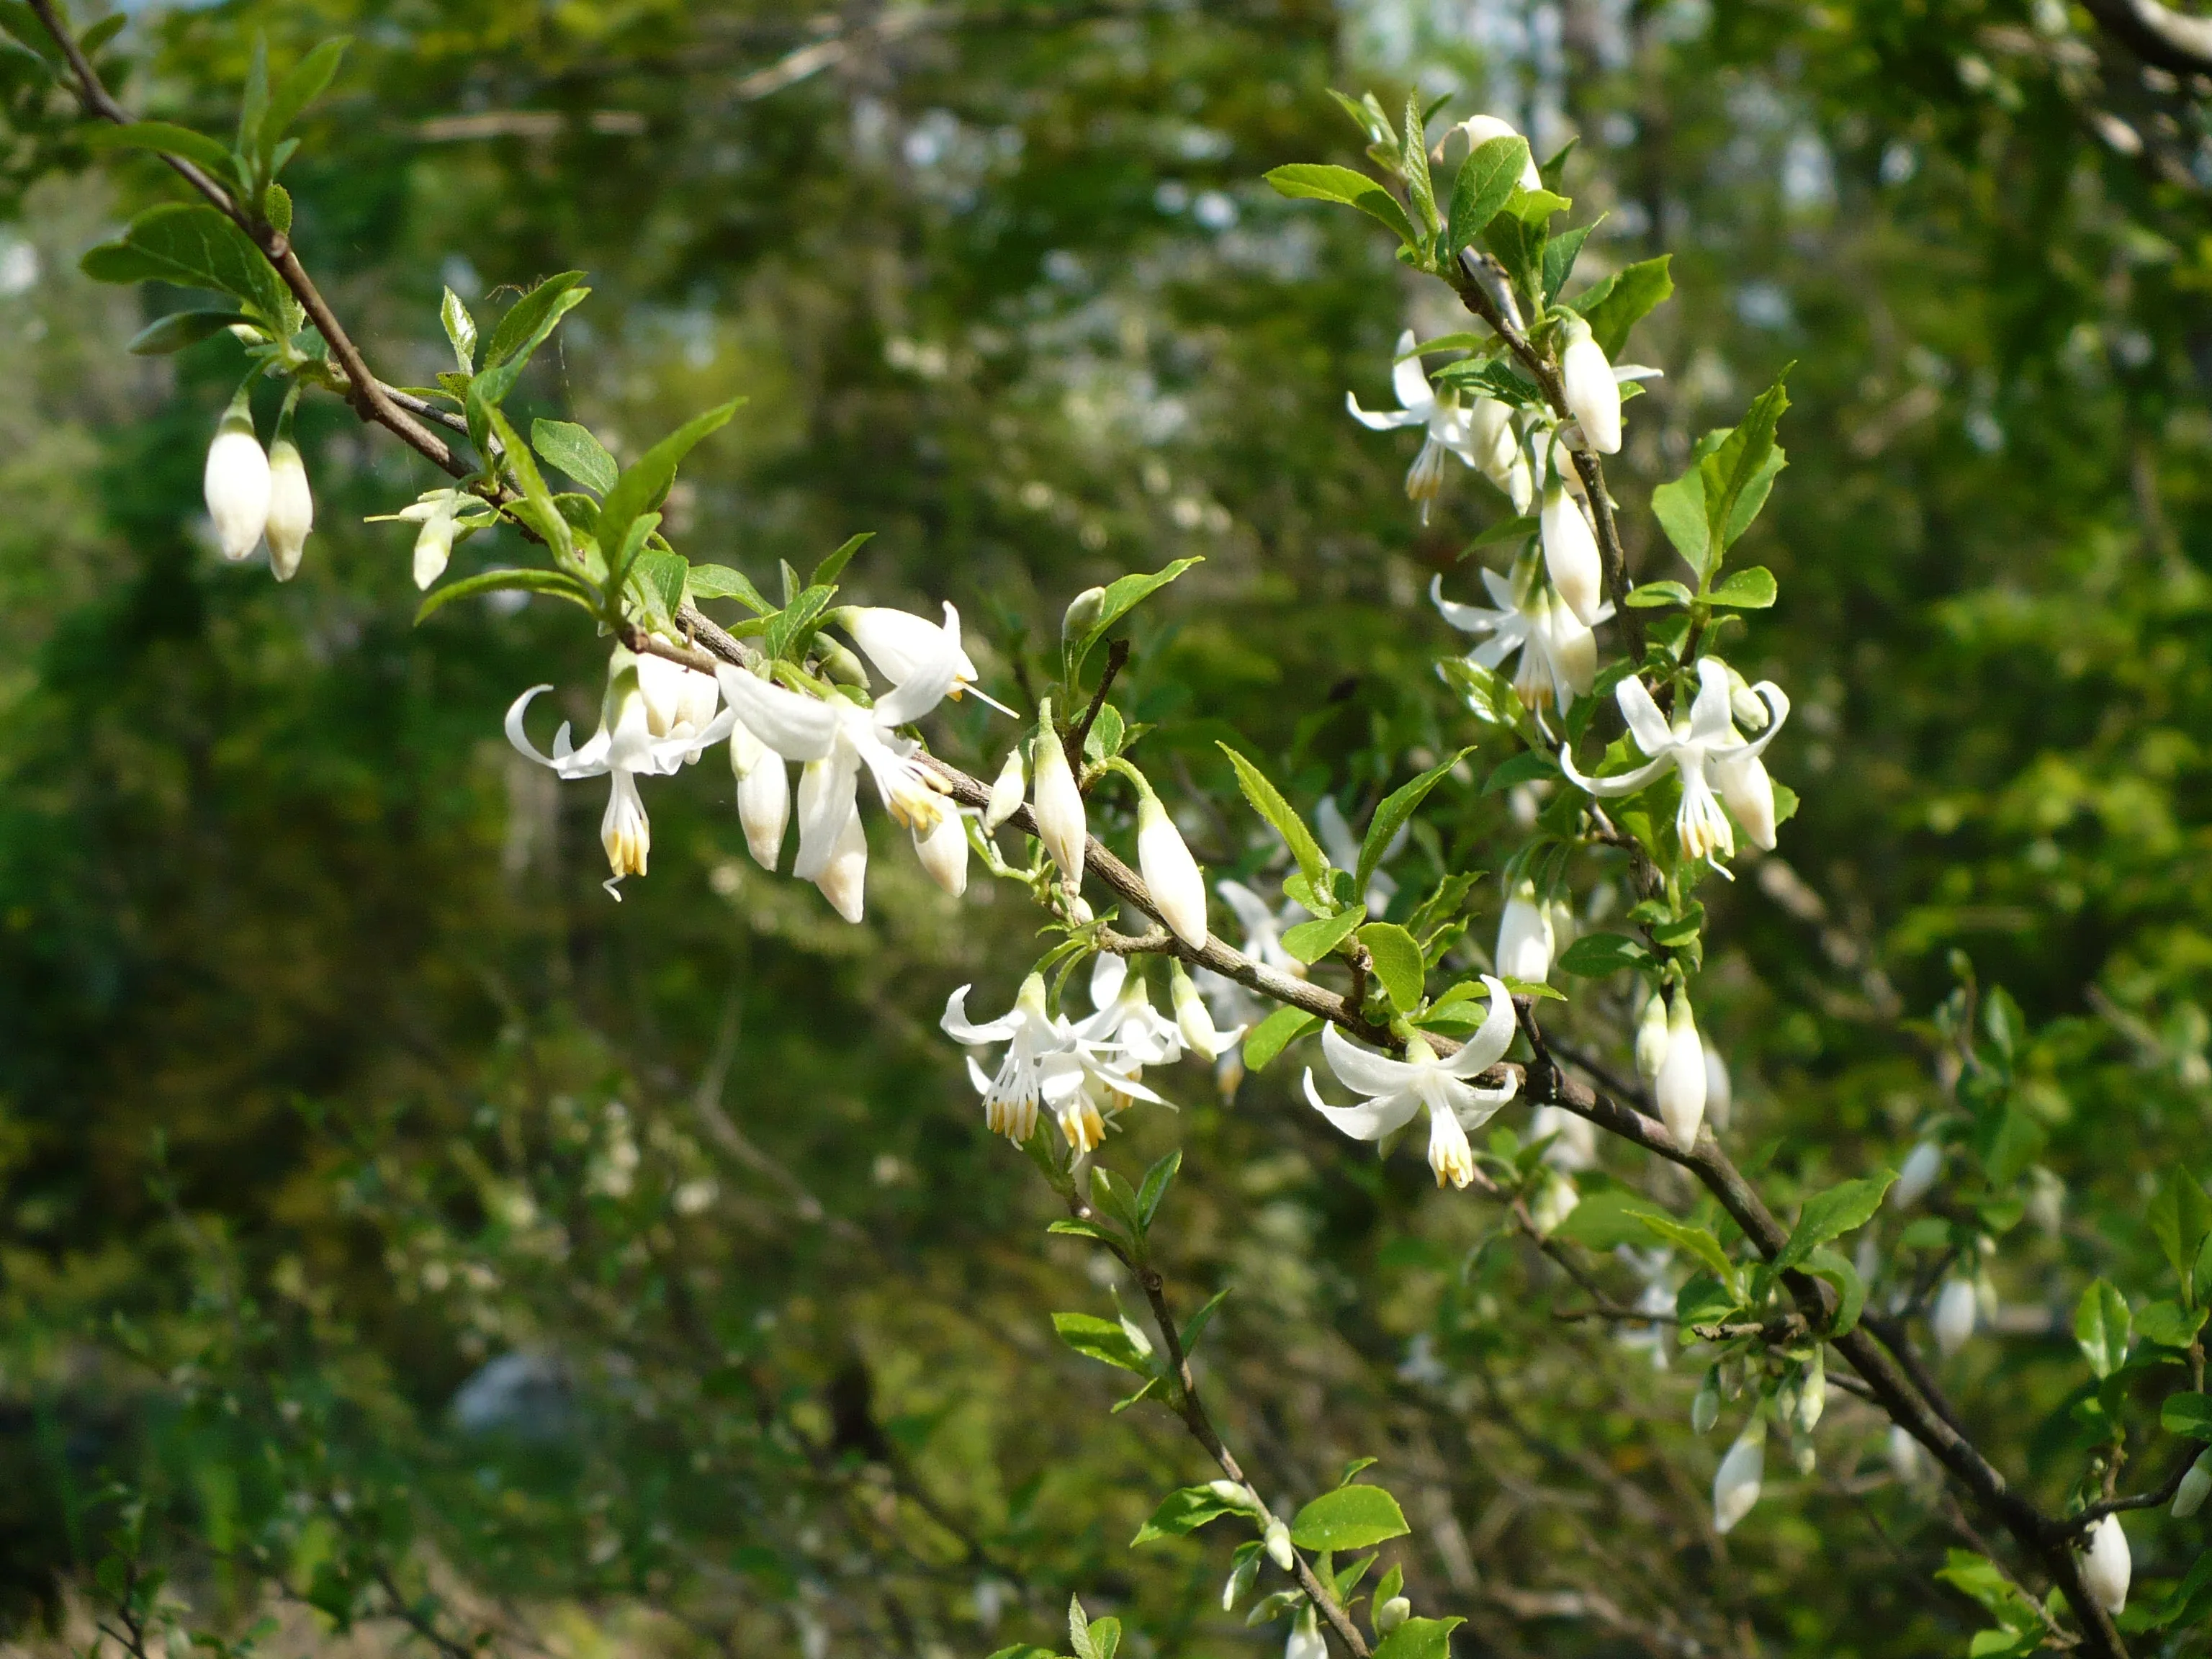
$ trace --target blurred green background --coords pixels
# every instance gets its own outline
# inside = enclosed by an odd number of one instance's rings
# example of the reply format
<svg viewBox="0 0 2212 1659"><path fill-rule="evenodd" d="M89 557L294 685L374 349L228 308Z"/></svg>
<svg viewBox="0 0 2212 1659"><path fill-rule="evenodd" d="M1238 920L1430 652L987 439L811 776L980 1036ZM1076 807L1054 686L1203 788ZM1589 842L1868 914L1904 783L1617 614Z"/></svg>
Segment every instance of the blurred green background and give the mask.
<svg viewBox="0 0 2212 1659"><path fill-rule="evenodd" d="M1359 159L1328 86L1506 114L1567 161L1588 275L1670 250L1679 289L1628 354L1663 368L1613 476L1644 579L1676 574L1643 498L1790 362L1790 465L1747 553L1783 582L1729 653L1796 700L1769 763L1805 802L1773 856L1721 894L1698 1007L1735 1074L1736 1156L1782 1192L1896 1161L1944 1097L1925 1020L1967 958L2017 997L2036 1036L2024 1066L2065 1219L2008 1240L1997 1286L2013 1316L1946 1373L1998 1462L2053 1498L2073 1471L2071 1299L2086 1275L2142 1271L2147 1183L2206 1164L2212 823L2210 151L2195 95L2055 2L1006 1L837 9L586 0L292 1L147 11L126 34L136 108L222 132L257 30L283 62L338 31L356 43L289 173L302 253L385 378L419 385L442 366L441 284L488 315L538 276L580 266L596 291L533 366L518 410L584 421L624 459L709 402L750 402L688 465L672 510L680 547L771 581L869 529L846 591L919 609L958 604L992 688L1016 701L1077 589L1191 553L1208 561L1142 615L1125 691L1154 777L1219 792L1217 736L1241 731L1300 801L1359 803L1479 732L1431 671L1457 641L1423 593L1502 507L1462 472L1424 528L1401 491L1413 441L1357 429L1342 397L1385 404L1391 341L1458 326L1355 217L1276 198L1258 177L1286 161ZM62 1620L133 1489L184 1595L227 1628L276 1605L293 1652L349 1611L398 1640L392 1607L567 1652L964 1656L1051 1635L1070 1592L1129 1620L1139 1655L1273 1651L1217 1607L1230 1540L1124 1547L1161 1490L1210 1474L1165 1418L1107 1415L1110 1381L1051 1340L1048 1310L1112 1306L1026 1162L990 1135L936 1014L957 984L1000 1008L1036 949L1016 894L945 900L885 838L860 927L746 860L720 757L649 791L657 857L617 906L599 888L599 785L560 787L501 741L507 702L540 680L588 722L605 653L564 608L457 605L416 629L404 528L361 523L432 484L428 469L325 398L301 416L321 523L296 582L220 562L199 517L202 450L238 371L227 342L154 361L120 349L158 298L91 285L75 256L169 185L151 161L55 168L46 151L8 161L19 210L0 250L0 1584L25 1638ZM1409 1158L1380 1166L1297 1103L1297 1053L1223 1101L1187 1066L1117 1160L1185 1152L1164 1248L1184 1305L1229 1285L1206 1369L1261 1491L1297 1501L1364 1455L1406 1504L1416 1608L1468 1617L1461 1653L1919 1655L1962 1650L1977 1611L1929 1576L1963 1537L1933 1494L1890 1477L1875 1418L1837 1399L1814 1476L1775 1472L1753 1522L1715 1540L1687 1403L1699 1373L1554 1316L1571 1287ZM1494 865L1511 807L1469 783L1434 798L1441 844ZM970 703L938 726L945 751L989 775L1012 728ZM2187 1568L2196 1522L2132 1526L2139 1584ZM1241 811L1194 836L1209 866L1254 872L1268 848ZM1625 1012L1589 988L1559 1020L1619 1057ZM1682 1203L1672 1171L1607 1151L1607 1172ZM497 536L465 544L457 571L523 556Z"/></svg>

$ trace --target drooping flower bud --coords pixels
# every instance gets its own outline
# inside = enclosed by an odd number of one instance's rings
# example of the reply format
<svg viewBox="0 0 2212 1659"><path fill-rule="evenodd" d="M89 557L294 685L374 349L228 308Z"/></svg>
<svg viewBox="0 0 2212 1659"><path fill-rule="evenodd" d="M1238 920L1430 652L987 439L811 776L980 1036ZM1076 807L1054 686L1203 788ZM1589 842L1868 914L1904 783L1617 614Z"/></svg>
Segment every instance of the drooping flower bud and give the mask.
<svg viewBox="0 0 2212 1659"><path fill-rule="evenodd" d="M1709 1368L1692 1401L1691 1420L1693 1432L1701 1435L1710 1431L1717 1421L1721 1404L1719 1381L1717 1369Z"/></svg>
<svg viewBox="0 0 2212 1659"><path fill-rule="evenodd" d="M1194 949L1202 949L1206 940L1206 890L1204 876L1174 823L1148 785L1140 788L1137 839L1139 870L1159 916L1179 939Z"/></svg>
<svg viewBox="0 0 2212 1659"><path fill-rule="evenodd" d="M943 811L927 831L917 824L914 832L916 852L925 870L943 890L957 899L964 893L968 872L969 847L963 816L955 810Z"/></svg>
<svg viewBox="0 0 2212 1659"><path fill-rule="evenodd" d="M1659 1111L1678 1147L1686 1152L1693 1149L1705 1112L1707 1084L1703 1044L1696 1027L1690 1000L1686 990L1677 989L1669 1014L1667 1051L1654 1085Z"/></svg>
<svg viewBox="0 0 2212 1659"><path fill-rule="evenodd" d="M398 517L418 521L421 525L412 553L412 574L418 589L427 589L439 579L449 562L456 532L456 520L465 501L457 490L441 490L402 511Z"/></svg>
<svg viewBox="0 0 2212 1659"><path fill-rule="evenodd" d="M1706 1083L1706 1111L1717 1132L1727 1132L1732 1121L1732 1082L1725 1060L1717 1048L1708 1040L1703 1042Z"/></svg>
<svg viewBox="0 0 2212 1659"><path fill-rule="evenodd" d="M1401 1595L1389 1599L1375 1608L1373 1624L1378 1634L1387 1636L1407 1620L1412 1611L1409 1599Z"/></svg>
<svg viewBox="0 0 2212 1659"><path fill-rule="evenodd" d="M1602 564L1594 531L1579 502L1555 481L1546 488L1539 520L1547 570L1558 593L1583 623L1595 626L1602 605Z"/></svg>
<svg viewBox="0 0 2212 1659"><path fill-rule="evenodd" d="M1971 1279L1955 1276L1947 1282L1938 1297L1930 1323L1941 1355L1948 1358L1960 1351L1974 1334L1978 1311L1975 1286Z"/></svg>
<svg viewBox="0 0 2212 1659"><path fill-rule="evenodd" d="M1270 1520L1264 1531L1263 1540L1267 1553L1277 1566L1286 1571L1293 1571L1295 1559L1287 1527L1278 1518Z"/></svg>
<svg viewBox="0 0 2212 1659"><path fill-rule="evenodd" d="M1501 976L1539 983L1547 981L1552 968L1555 934L1546 907L1537 901L1533 881L1523 881L1511 892L1502 915L1495 956L1497 971Z"/></svg>
<svg viewBox="0 0 2212 1659"><path fill-rule="evenodd" d="M860 923L864 915L865 880L868 847L860 813L855 810L849 812L821 873L815 878L817 887L840 916L850 923Z"/></svg>
<svg viewBox="0 0 2212 1659"><path fill-rule="evenodd" d="M2091 1594L2107 1613L2117 1615L2124 1610L2131 1575L2131 1556L2125 1535L2117 1515L2106 1515L2091 1530L2082 1568L2083 1581Z"/></svg>
<svg viewBox="0 0 2212 1659"><path fill-rule="evenodd" d="M1755 1413L1724 1457L1716 1475L1713 1493L1716 1531L1725 1535L1747 1516L1758 1501L1763 1480L1765 1445L1767 1431L1764 1417Z"/></svg>
<svg viewBox="0 0 2212 1659"><path fill-rule="evenodd" d="M1826 1390L1823 1351L1815 1346L1813 1357L1807 1364L1797 1389L1790 1425L1802 1435L1811 1435L1824 1413Z"/></svg>
<svg viewBox="0 0 2212 1659"><path fill-rule="evenodd" d="M1049 698L1042 706L1032 757L1032 805L1041 840L1071 890L1080 889L1088 836L1085 803L1053 720Z"/></svg>
<svg viewBox="0 0 2212 1659"><path fill-rule="evenodd" d="M1735 722L1748 732L1756 733L1764 730L1772 719L1771 712L1766 704L1752 689L1739 671L1731 665L1728 668L1730 711Z"/></svg>
<svg viewBox="0 0 2212 1659"><path fill-rule="evenodd" d="M759 866L773 872L776 867L788 820L790 800L788 775L784 762L740 726L732 732L733 765L738 763L740 746L749 745L759 751L753 763L740 775L738 790L738 811L749 849Z"/></svg>
<svg viewBox="0 0 2212 1659"><path fill-rule="evenodd" d="M1888 1193L1889 1201L1900 1210L1914 1206L1932 1189L1942 1173L1943 1156L1941 1147L1934 1141L1923 1141L1916 1146L1903 1164L1898 1178Z"/></svg>
<svg viewBox="0 0 2212 1659"><path fill-rule="evenodd" d="M1590 449L1601 454L1618 453L1621 445L1621 403L1619 386L1607 356L1595 340L1586 321L1571 316L1565 327L1561 356L1562 391L1569 410L1578 422Z"/></svg>
<svg viewBox="0 0 2212 1659"><path fill-rule="evenodd" d="M1717 756L1713 767L1720 794L1729 811L1755 847L1771 852L1778 844L1777 810L1773 783L1760 758L1755 755Z"/></svg>
<svg viewBox="0 0 2212 1659"><path fill-rule="evenodd" d="M1175 961L1171 968L1171 997L1178 1029L1185 1045L1207 1061L1217 1061L1233 1051L1245 1028L1241 1025L1227 1034L1218 1031L1203 997L1180 961Z"/></svg>
<svg viewBox="0 0 2212 1659"><path fill-rule="evenodd" d="M1468 409L1467 420L1470 451L1483 475L1510 497L1516 514L1525 514L1534 497L1531 469L1514 429L1512 408L1498 399L1476 397Z"/></svg>
<svg viewBox="0 0 2212 1659"><path fill-rule="evenodd" d="M2171 1513L2177 1518L2188 1518L2195 1515L2203 1505L2208 1495L2212 1495L2212 1449L2200 1455L2183 1478L2172 1504Z"/></svg>
<svg viewBox="0 0 2212 1659"><path fill-rule="evenodd" d="M1329 1659L1326 1640L1321 1632L1316 1609L1309 1603L1302 1610L1293 1623L1285 1651L1285 1659Z"/></svg>
<svg viewBox="0 0 2212 1659"><path fill-rule="evenodd" d="M271 487L270 460L256 437L246 390L242 387L228 408L207 453L204 477L204 496L224 558L234 562L248 557L263 537L270 506Z"/></svg>
<svg viewBox="0 0 2212 1659"><path fill-rule="evenodd" d="M1635 1064L1639 1075L1647 1082L1655 1082L1667 1056L1668 1041L1667 1002L1663 991L1655 988L1645 1002L1634 1045Z"/></svg>
<svg viewBox="0 0 2212 1659"><path fill-rule="evenodd" d="M299 568L306 541L313 526L313 500L301 453L290 437L278 437L269 451L270 494L264 526L273 573L279 581L289 580Z"/></svg>
<svg viewBox="0 0 2212 1659"><path fill-rule="evenodd" d="M1023 804L1027 783L1020 746L1018 742L1011 750L993 785L981 822L985 835L994 834Z"/></svg>

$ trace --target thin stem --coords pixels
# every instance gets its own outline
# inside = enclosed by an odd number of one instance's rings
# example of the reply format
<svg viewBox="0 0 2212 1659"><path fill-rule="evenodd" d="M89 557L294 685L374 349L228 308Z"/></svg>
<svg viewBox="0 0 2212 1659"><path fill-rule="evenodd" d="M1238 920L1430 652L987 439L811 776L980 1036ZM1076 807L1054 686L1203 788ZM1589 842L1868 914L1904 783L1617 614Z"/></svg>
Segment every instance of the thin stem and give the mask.
<svg viewBox="0 0 2212 1659"><path fill-rule="evenodd" d="M1105 704L1109 690L1127 661L1131 651L1130 641L1125 637L1114 640L1109 646L1107 662L1097 686L1081 719L1065 733L1064 741L1070 767L1079 776L1083 769L1085 748L1089 732Z"/></svg>

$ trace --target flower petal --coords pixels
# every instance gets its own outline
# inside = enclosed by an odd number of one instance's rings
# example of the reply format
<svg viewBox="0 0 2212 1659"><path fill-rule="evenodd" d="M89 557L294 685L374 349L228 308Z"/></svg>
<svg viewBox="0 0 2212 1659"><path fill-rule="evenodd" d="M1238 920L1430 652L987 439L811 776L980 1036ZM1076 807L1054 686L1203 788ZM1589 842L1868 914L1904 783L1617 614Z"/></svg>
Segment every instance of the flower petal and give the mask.
<svg viewBox="0 0 2212 1659"><path fill-rule="evenodd" d="M1419 357L1413 352L1417 341L1413 330L1404 330L1398 341L1393 368L1393 387L1402 408L1410 412L1419 412L1425 420L1437 401Z"/></svg>
<svg viewBox="0 0 2212 1659"><path fill-rule="evenodd" d="M1727 742L1735 737L1730 716L1729 674L1725 665L1709 656L1698 662L1699 688L1691 709L1691 742L1711 744Z"/></svg>
<svg viewBox="0 0 2212 1659"><path fill-rule="evenodd" d="M1411 1091L1404 1091L1347 1108L1332 1107L1321 1099L1315 1086L1310 1067L1304 1072L1304 1086L1310 1103L1341 1132L1353 1139L1371 1143L1405 1126L1419 1110L1419 1100Z"/></svg>
<svg viewBox="0 0 2212 1659"><path fill-rule="evenodd" d="M790 760L804 762L819 760L829 753L838 727L838 712L824 701L799 695L735 666L725 664L716 670L724 700L735 714L765 745Z"/></svg>
<svg viewBox="0 0 2212 1659"><path fill-rule="evenodd" d="M1571 744L1563 744L1557 755L1563 774L1584 792L1601 798L1616 798L1633 793L1644 787L1675 763L1671 754L1662 754L1630 772L1600 778L1586 776L1579 771L1573 760Z"/></svg>
<svg viewBox="0 0 2212 1659"><path fill-rule="evenodd" d="M858 763L850 756L842 752L832 759L811 762L802 770L796 805L800 839L793 873L799 879L814 880L829 864L848 818L857 813Z"/></svg>
<svg viewBox="0 0 2212 1659"><path fill-rule="evenodd" d="M956 1042L971 1047L1010 1040L1020 1028L1024 1018L1018 1010L978 1025L970 1022L966 1015L965 999L972 986L963 984L949 997L940 1020L940 1029Z"/></svg>
<svg viewBox="0 0 2212 1659"><path fill-rule="evenodd" d="M1381 1055L1353 1044L1334 1023L1323 1027L1324 1054L1339 1082L1361 1094L1374 1097L1389 1095L1409 1087L1419 1068L1409 1063Z"/></svg>
<svg viewBox="0 0 2212 1659"><path fill-rule="evenodd" d="M1481 980L1489 997L1488 1011L1481 1026L1470 1036L1460 1051L1443 1064L1443 1069L1456 1079L1470 1078L1496 1063L1511 1045L1516 1027L1516 1012L1509 991L1499 979L1485 974Z"/></svg>
<svg viewBox="0 0 2212 1659"><path fill-rule="evenodd" d="M1354 418L1370 430L1387 430L1423 424L1427 419L1425 411L1370 411L1362 408L1352 393L1347 390L1346 400L1347 410Z"/></svg>
<svg viewBox="0 0 2212 1659"><path fill-rule="evenodd" d="M1637 744L1646 756L1656 758L1673 750L1675 740L1668 722L1639 678L1632 674L1622 678L1616 690L1616 701Z"/></svg>

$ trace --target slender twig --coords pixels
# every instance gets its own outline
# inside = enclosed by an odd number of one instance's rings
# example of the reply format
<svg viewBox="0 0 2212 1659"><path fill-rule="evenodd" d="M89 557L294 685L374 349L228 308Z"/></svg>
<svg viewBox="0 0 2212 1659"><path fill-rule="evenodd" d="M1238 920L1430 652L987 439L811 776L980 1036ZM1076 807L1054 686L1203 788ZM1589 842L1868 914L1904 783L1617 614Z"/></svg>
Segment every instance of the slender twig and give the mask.
<svg viewBox="0 0 2212 1659"><path fill-rule="evenodd" d="M1111 641L1106 663L1097 688L1082 717L1065 732L1063 740L1070 768L1079 777L1083 771L1085 746L1091 730L1104 706L1109 689L1127 663L1131 651L1130 641L1125 636Z"/></svg>

